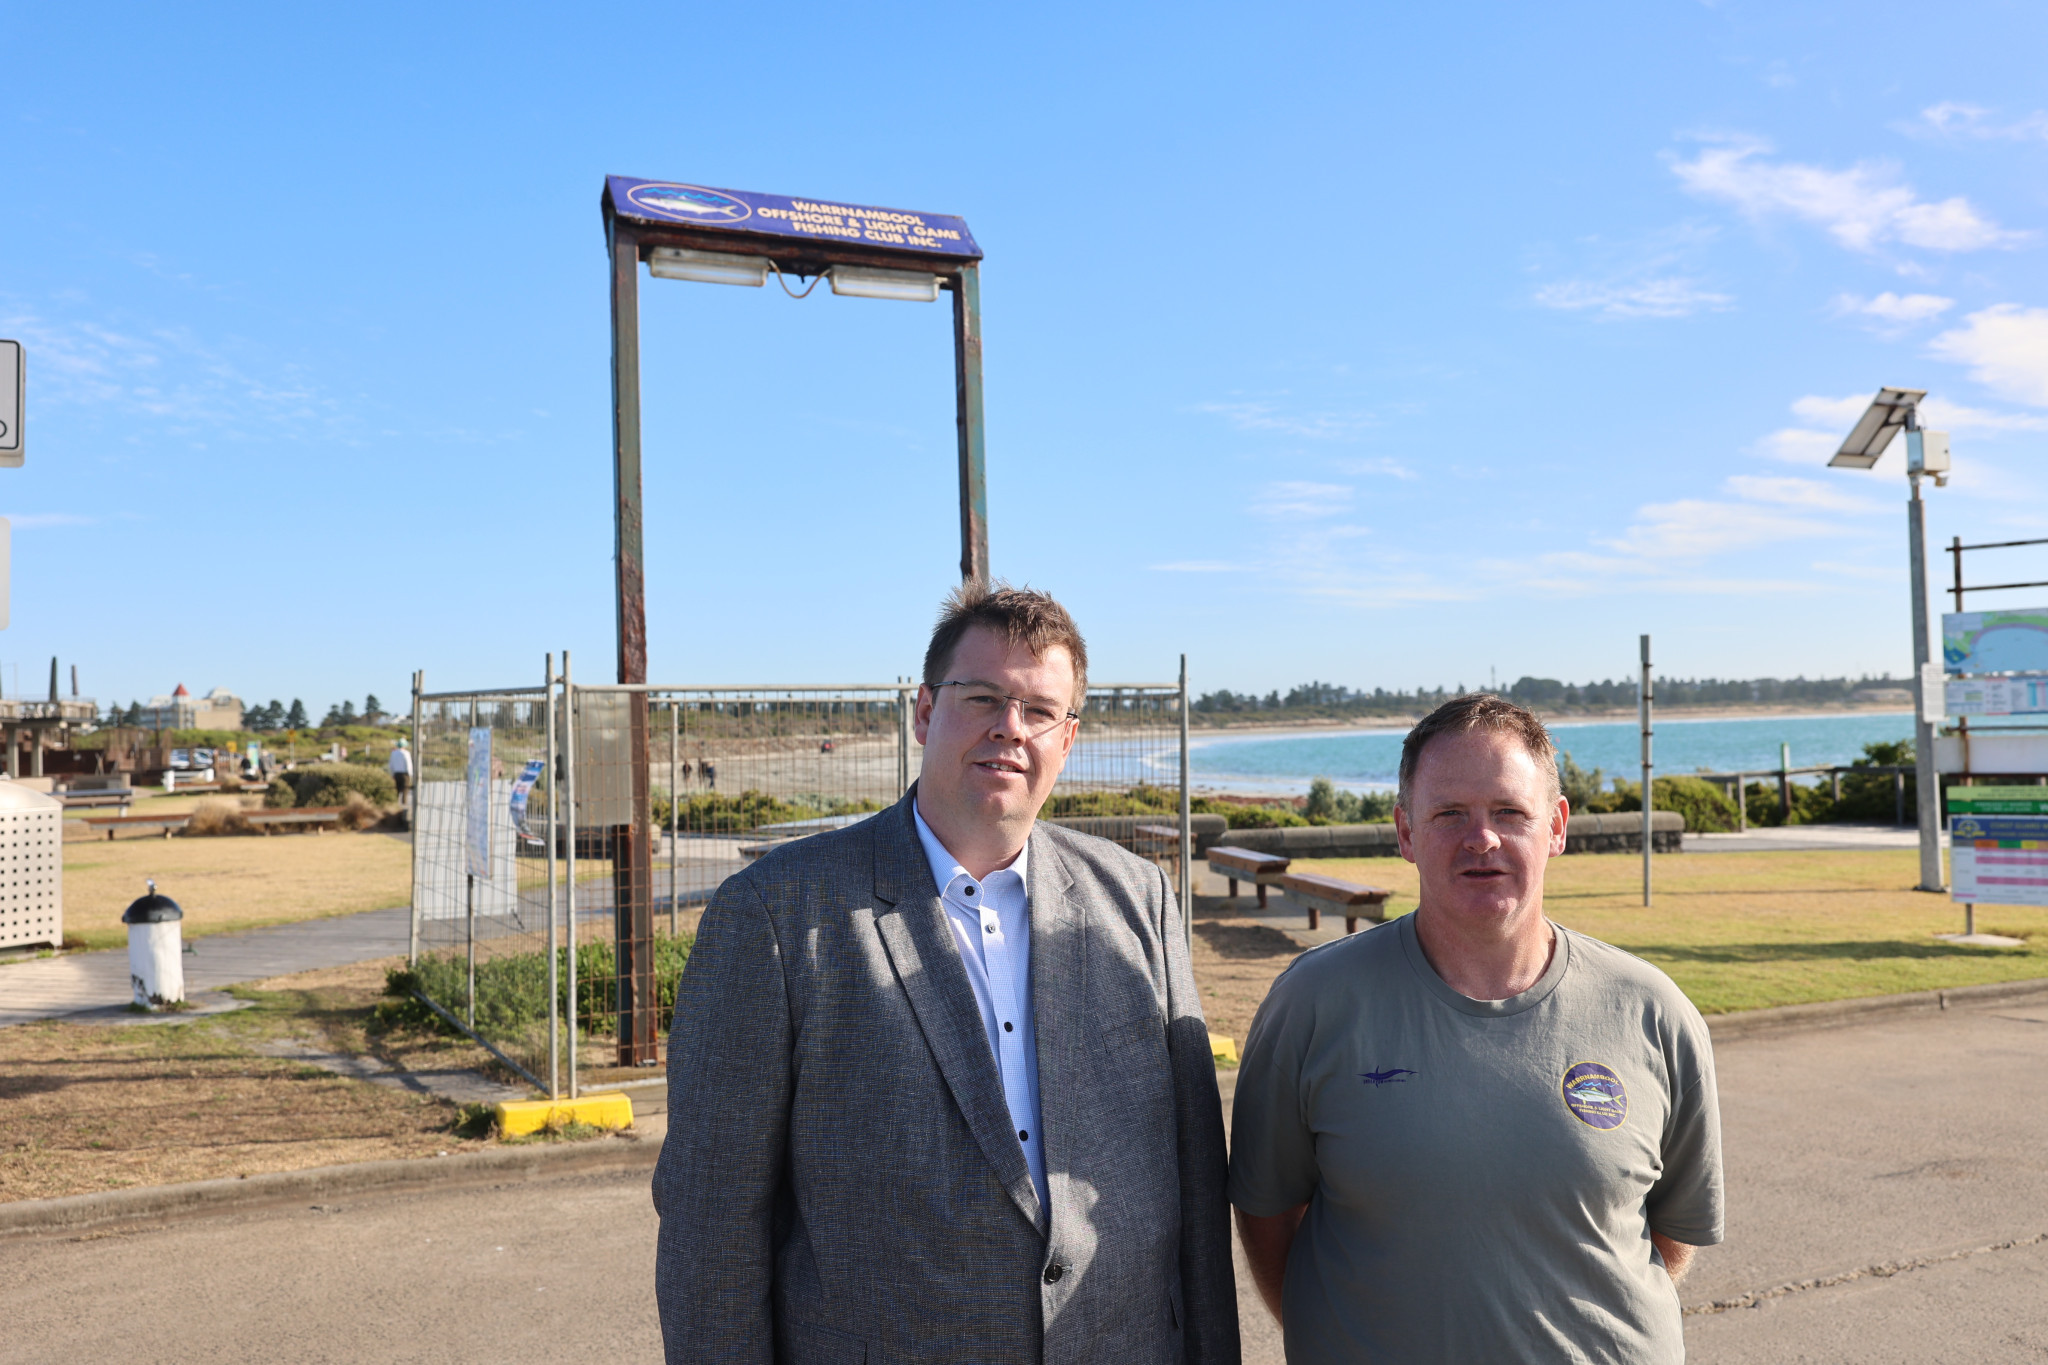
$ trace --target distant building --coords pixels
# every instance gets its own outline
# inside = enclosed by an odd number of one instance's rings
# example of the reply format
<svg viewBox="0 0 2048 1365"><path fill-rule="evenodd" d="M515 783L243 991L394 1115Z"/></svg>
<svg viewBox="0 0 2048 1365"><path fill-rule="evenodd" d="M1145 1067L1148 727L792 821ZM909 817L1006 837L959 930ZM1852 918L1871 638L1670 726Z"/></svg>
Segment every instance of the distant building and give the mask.
<svg viewBox="0 0 2048 1365"><path fill-rule="evenodd" d="M244 702L223 688L217 688L195 700L181 682L170 696L155 696L142 706L142 726L154 729L205 729L238 730L243 728Z"/></svg>

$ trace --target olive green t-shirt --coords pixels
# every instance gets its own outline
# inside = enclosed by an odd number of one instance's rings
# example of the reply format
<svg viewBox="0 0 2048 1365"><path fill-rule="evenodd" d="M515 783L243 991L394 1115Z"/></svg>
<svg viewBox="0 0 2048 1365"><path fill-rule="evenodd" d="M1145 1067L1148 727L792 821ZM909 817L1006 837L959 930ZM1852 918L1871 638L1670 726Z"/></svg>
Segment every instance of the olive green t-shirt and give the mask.
<svg viewBox="0 0 2048 1365"><path fill-rule="evenodd" d="M1679 1300L1648 1233L1699 1246L1722 1240L1723 1208L1718 1111L1709 1036L1699 1013L1663 972L1621 950L1558 926L1551 965L1531 989L1501 1002L1475 1001L1451 989L1431 968L1408 916L1304 953L1275 983L1251 1028L1234 1097L1229 1194L1237 1208L1262 1217L1309 1205L1290 1255L1283 1297L1289 1365L1341 1362L1586 1361L1674 1365L1684 1359Z"/></svg>

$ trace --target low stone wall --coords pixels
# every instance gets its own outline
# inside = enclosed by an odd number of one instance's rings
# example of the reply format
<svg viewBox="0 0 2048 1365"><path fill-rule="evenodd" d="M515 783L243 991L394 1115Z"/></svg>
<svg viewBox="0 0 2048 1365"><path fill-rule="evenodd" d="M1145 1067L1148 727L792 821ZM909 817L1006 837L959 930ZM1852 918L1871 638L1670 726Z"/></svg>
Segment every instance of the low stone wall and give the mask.
<svg viewBox="0 0 2048 1365"><path fill-rule="evenodd" d="M1217 842L1233 847L1293 858L1399 857L1399 848L1392 823L1263 829L1234 829ZM1641 848L1641 817L1639 813L1603 815L1577 814L1569 819L1565 853L1639 852ZM1677 812L1652 811L1653 851L1672 854L1682 851L1683 816Z"/></svg>

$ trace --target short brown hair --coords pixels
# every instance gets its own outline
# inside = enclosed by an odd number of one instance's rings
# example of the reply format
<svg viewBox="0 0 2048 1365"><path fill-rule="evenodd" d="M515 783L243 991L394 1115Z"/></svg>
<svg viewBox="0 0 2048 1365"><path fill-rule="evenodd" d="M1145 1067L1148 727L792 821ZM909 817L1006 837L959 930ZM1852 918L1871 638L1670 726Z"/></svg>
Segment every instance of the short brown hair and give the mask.
<svg viewBox="0 0 2048 1365"><path fill-rule="evenodd" d="M968 581L952 592L944 601L924 658L923 677L926 687L935 688L946 679L959 643L968 630L979 627L1003 636L1011 645L1022 644L1041 660L1052 647L1062 647L1070 654L1074 675L1073 709L1079 711L1086 695L1087 655L1085 642L1068 612L1051 595L998 580L992 586Z"/></svg>
<svg viewBox="0 0 2048 1365"><path fill-rule="evenodd" d="M1549 799L1553 802L1561 792L1553 741L1539 718L1532 712L1495 694L1463 694L1444 703L1422 720L1405 737L1399 769L1397 802L1403 810L1409 810L1415 773L1424 748L1433 739L1444 734L1461 734L1476 730L1505 733L1518 740L1546 774Z"/></svg>

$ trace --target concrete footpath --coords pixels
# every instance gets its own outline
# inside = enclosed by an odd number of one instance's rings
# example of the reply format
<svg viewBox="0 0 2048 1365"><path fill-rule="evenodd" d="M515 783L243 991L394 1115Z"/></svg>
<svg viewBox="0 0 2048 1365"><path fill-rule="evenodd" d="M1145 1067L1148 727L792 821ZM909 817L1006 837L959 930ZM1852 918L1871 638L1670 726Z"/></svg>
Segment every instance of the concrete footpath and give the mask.
<svg viewBox="0 0 2048 1365"><path fill-rule="evenodd" d="M408 945L410 908L399 907L190 940L184 966L188 995L228 985L406 953ZM65 954L57 957L0 964L0 1026L100 1009L120 1009L132 999L126 949Z"/></svg>
<svg viewBox="0 0 2048 1365"><path fill-rule="evenodd" d="M1798 1029L1739 1026L1718 1044L1730 1206L1728 1244L1705 1251L1680 1291L1691 1362L2003 1362L2048 1356L2048 1021L2048 990L2024 997L1952 996L1947 1006L1808 1020ZM363 1188L338 1182L276 1188L272 1202L213 1213L0 1236L0 1282L10 1286L0 1363L171 1350L192 1361L496 1361L551 1339L622 1361L660 1359L652 1296L653 1218L647 1156L594 1170L595 1150L551 1167L545 1158L483 1153L509 1166L455 1165L433 1184ZM1246 1365L1282 1365L1280 1336L1241 1279ZM641 1094L646 1140L655 1140L662 1120L659 1089Z"/></svg>

